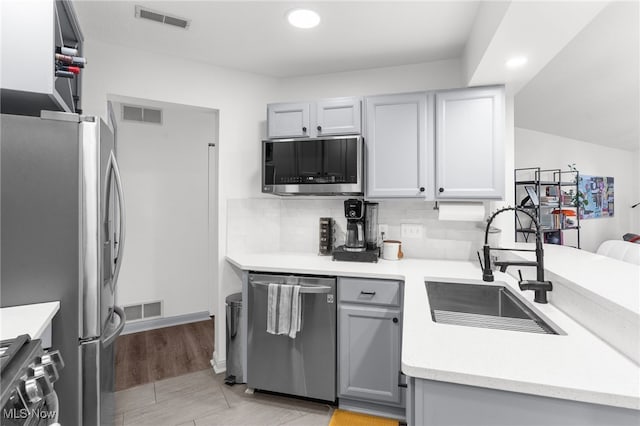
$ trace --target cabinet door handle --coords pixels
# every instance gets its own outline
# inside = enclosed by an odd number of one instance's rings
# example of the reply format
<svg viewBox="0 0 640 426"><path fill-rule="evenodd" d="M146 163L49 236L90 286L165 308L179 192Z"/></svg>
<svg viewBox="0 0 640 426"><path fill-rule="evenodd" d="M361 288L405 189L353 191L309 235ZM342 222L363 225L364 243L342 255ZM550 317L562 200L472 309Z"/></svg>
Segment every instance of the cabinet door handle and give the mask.
<svg viewBox="0 0 640 426"><path fill-rule="evenodd" d="M364 295L374 296L376 293L375 291L371 292L372 291L361 291L361 294Z"/></svg>
<svg viewBox="0 0 640 426"><path fill-rule="evenodd" d="M444 188L440 187L442 188L439 188L439 192L441 193L444 192Z"/></svg>
<svg viewBox="0 0 640 426"><path fill-rule="evenodd" d="M308 132L307 131L307 127L302 127L303 134L304 133Z"/></svg>
<svg viewBox="0 0 640 426"><path fill-rule="evenodd" d="M398 321L399 321L397 317L395 317L392 319L393 323L398 323Z"/></svg>
<svg viewBox="0 0 640 426"><path fill-rule="evenodd" d="M317 131L321 132L322 130L322 128L319 124L317 127Z"/></svg>
<svg viewBox="0 0 640 426"><path fill-rule="evenodd" d="M424 187L420 187L419 190L421 192L425 192L425 188Z"/></svg>

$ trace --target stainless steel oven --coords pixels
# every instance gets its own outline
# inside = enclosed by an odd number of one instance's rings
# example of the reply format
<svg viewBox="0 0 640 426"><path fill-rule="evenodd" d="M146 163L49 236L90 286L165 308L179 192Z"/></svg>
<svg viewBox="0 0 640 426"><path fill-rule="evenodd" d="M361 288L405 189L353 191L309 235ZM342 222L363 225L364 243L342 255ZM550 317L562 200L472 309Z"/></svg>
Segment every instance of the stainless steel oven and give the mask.
<svg viewBox="0 0 640 426"><path fill-rule="evenodd" d="M266 140L262 141L262 192L283 195L361 195L363 191L363 141L361 136L340 136L319 138Z"/></svg>
<svg viewBox="0 0 640 426"><path fill-rule="evenodd" d="M0 411L0 424L4 426L43 426L57 424L59 411L58 397L53 385L59 378L60 371L65 366L59 351L44 352L39 339L31 340L27 334L11 339L0 342Z"/></svg>

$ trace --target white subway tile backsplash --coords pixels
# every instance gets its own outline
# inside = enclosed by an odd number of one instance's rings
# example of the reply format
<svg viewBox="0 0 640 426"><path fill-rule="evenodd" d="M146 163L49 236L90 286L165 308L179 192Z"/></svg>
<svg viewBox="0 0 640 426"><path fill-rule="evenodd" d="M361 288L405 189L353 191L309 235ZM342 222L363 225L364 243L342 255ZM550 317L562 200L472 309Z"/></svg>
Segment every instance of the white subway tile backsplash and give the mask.
<svg viewBox="0 0 640 426"><path fill-rule="evenodd" d="M335 221L335 246L344 244L346 225L343 206L343 199L303 199L297 198L284 198L236 199L228 200L227 249L229 253L242 251L250 253L279 251L317 253L319 238L319 217L332 217ZM388 231L384 238L402 240L405 257L461 260L476 259L475 251L481 248L484 236L483 230L473 222L465 222L439 221L433 203L415 200L388 200L379 202L378 222L388 224ZM401 239L401 224L418 224L423 228L422 238Z"/></svg>
<svg viewBox="0 0 640 426"><path fill-rule="evenodd" d="M278 251L280 246L280 209L279 200L265 199L230 199L227 204L227 253L253 253Z"/></svg>

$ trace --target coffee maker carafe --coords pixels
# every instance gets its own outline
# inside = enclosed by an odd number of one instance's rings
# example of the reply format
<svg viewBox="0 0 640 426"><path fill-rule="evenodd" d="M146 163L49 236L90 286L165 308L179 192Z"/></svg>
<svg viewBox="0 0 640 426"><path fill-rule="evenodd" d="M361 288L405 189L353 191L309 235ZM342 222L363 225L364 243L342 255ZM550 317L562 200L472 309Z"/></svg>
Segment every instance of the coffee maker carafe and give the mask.
<svg viewBox="0 0 640 426"><path fill-rule="evenodd" d="M344 249L347 251L356 252L361 252L366 250L366 246L364 226L365 221L364 216L364 205L363 201L355 199L349 199L344 202L345 217L347 218L347 224Z"/></svg>

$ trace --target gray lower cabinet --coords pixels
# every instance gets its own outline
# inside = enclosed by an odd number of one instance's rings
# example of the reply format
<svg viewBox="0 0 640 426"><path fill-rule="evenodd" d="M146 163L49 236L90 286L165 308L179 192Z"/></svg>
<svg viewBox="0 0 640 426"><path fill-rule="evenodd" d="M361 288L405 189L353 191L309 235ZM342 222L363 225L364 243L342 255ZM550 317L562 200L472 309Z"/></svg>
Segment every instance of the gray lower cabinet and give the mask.
<svg viewBox="0 0 640 426"><path fill-rule="evenodd" d="M469 425L484 426L612 426L636 426L640 424L640 412L635 410L569 400L464 385L416 378L410 378L409 382L407 422L409 426Z"/></svg>
<svg viewBox="0 0 640 426"><path fill-rule="evenodd" d="M401 358L402 314L401 310L402 286L398 281L368 279L340 278L338 282L338 393L340 407L367 413L404 418L405 393L400 372Z"/></svg>
<svg viewBox="0 0 640 426"><path fill-rule="evenodd" d="M339 336L341 350L339 356L340 366L339 395L394 404L399 404L401 399L398 384L398 378L400 359L401 326L399 309L389 309L366 306L360 306L340 305L339 310L340 331Z"/></svg>

